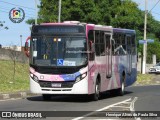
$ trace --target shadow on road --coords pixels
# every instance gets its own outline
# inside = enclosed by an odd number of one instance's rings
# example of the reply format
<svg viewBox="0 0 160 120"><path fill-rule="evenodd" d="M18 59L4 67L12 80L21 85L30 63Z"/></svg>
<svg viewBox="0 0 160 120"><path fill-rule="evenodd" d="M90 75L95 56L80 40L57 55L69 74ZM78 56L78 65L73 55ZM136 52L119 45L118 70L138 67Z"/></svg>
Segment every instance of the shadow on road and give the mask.
<svg viewBox="0 0 160 120"><path fill-rule="evenodd" d="M92 96L90 95L91 96L85 95L53 95L51 99L52 100L44 101L42 96L38 96L28 97L27 100L32 101L37 101L52 102L78 102L76 103L83 102L95 102L92 100ZM100 100L108 99L111 98L118 97L118 95L114 94L110 91L106 92L105 92L101 94ZM133 92L129 91L125 91L125 95L124 96L128 94L130 94Z"/></svg>
<svg viewBox="0 0 160 120"><path fill-rule="evenodd" d="M64 96L60 95L52 95L51 100L46 100L44 101L42 96L38 96L30 97L26 98L30 101L37 101L52 102L89 102L90 101L88 97L84 95L62 95Z"/></svg>

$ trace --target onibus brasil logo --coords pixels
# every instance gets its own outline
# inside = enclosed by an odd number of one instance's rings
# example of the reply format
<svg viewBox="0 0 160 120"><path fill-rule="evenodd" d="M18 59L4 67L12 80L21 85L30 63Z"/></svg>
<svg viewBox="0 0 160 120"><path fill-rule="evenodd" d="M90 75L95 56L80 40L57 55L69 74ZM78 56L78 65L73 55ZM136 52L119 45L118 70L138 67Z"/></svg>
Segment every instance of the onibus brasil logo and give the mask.
<svg viewBox="0 0 160 120"><path fill-rule="evenodd" d="M21 8L12 8L9 13L9 19L14 23L19 23L23 21L25 17L25 13L23 9Z"/></svg>

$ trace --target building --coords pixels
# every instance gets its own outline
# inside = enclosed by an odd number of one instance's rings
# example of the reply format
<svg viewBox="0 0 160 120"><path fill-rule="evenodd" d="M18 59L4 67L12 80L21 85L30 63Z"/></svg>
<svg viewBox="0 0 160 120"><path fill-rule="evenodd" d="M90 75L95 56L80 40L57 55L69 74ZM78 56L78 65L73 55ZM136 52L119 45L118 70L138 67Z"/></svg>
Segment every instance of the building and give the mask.
<svg viewBox="0 0 160 120"><path fill-rule="evenodd" d="M19 46L14 45L12 46L4 46L1 48L8 49L17 51L21 51L21 47Z"/></svg>

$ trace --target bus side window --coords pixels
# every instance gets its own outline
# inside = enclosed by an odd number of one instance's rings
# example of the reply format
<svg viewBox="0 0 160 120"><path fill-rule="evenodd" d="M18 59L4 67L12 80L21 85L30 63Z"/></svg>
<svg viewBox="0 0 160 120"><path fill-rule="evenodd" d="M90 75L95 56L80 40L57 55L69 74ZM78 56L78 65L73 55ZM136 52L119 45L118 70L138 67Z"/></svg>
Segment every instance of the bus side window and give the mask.
<svg viewBox="0 0 160 120"><path fill-rule="evenodd" d="M94 31L92 30L91 29L88 33L88 49L90 53L89 54L89 60L92 61L93 61L95 57L94 58L95 54L95 48L92 47L95 47L94 42Z"/></svg>
<svg viewBox="0 0 160 120"><path fill-rule="evenodd" d="M96 56L100 56L100 31L96 30L98 31L95 31L95 47L96 45L95 50Z"/></svg>
<svg viewBox="0 0 160 120"><path fill-rule="evenodd" d="M104 32L102 30L100 33L100 44L99 42L100 46L100 55L103 56L105 55L105 45L104 36Z"/></svg>
<svg viewBox="0 0 160 120"><path fill-rule="evenodd" d="M115 55L115 40L113 38L111 41L111 45L112 49L111 47L112 51L112 55Z"/></svg>

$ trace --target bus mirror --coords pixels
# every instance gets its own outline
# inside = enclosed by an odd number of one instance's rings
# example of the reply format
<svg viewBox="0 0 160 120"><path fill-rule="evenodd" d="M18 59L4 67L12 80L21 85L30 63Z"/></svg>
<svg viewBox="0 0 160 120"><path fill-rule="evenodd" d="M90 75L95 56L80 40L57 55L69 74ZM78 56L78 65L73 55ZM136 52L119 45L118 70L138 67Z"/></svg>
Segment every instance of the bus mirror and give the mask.
<svg viewBox="0 0 160 120"><path fill-rule="evenodd" d="M29 57L29 45L28 40L32 39L29 37L28 37L25 43L25 47L24 50L27 57Z"/></svg>
<svg viewBox="0 0 160 120"><path fill-rule="evenodd" d="M29 57L29 43L27 42L25 42L25 45L24 50L27 57Z"/></svg>
<svg viewBox="0 0 160 120"><path fill-rule="evenodd" d="M27 51L28 51L28 46L29 46L28 42L25 42L25 46L24 50Z"/></svg>

